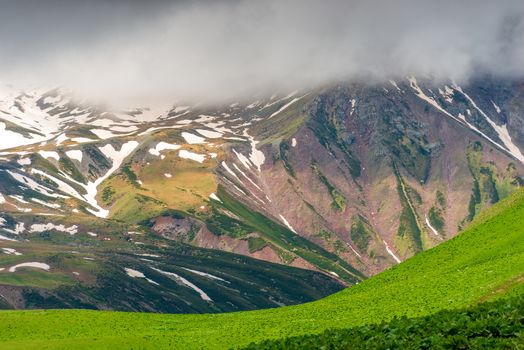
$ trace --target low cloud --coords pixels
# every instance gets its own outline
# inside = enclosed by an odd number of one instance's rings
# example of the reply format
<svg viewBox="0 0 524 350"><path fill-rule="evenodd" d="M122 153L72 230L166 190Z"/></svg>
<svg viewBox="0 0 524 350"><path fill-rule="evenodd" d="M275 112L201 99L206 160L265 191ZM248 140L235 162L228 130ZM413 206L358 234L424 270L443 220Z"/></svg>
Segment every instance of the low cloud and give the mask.
<svg viewBox="0 0 524 350"><path fill-rule="evenodd" d="M454 0L427 1L423 0L373 0L323 1L301 0L168 2L164 1L140 2L90 2L81 6L63 2L42 0L5 11L1 14L0 81L24 85L59 85L74 90L80 95L116 103L154 103L160 101L215 101L248 98L256 94L315 86L335 81L364 78L385 79L412 75L464 81L478 74L488 73L508 77L524 76L524 1ZM47 5L44 16L29 15L32 6L42 6Z"/></svg>

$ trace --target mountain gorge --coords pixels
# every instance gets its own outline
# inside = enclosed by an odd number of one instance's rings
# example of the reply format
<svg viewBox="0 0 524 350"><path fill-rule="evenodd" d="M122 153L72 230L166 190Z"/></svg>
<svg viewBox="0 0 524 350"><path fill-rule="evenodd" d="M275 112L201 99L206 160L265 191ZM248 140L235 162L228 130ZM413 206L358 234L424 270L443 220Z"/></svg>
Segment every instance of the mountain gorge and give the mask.
<svg viewBox="0 0 524 350"><path fill-rule="evenodd" d="M5 308L78 307L126 310L176 312L230 311L286 305L317 299L366 278L446 240L468 225L478 213L512 193L524 184L524 86L522 82L484 77L463 85L412 77L383 83L339 83L312 90L255 96L251 100L222 105L172 106L115 111L73 99L59 89L41 89L26 93L4 86L0 98L0 197L1 291Z"/></svg>

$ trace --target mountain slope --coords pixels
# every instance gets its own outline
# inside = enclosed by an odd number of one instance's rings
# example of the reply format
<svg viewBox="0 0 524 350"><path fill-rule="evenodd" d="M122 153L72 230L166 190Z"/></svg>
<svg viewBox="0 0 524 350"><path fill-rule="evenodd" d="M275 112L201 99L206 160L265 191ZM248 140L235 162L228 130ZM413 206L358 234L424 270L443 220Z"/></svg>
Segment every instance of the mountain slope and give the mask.
<svg viewBox="0 0 524 350"><path fill-rule="evenodd" d="M523 125L524 86L519 82L485 77L461 87L453 83L411 77L383 83L343 83L307 91L253 97L253 100L221 105L175 106L117 111L75 100L59 90L4 94L0 100L0 122L6 130L5 144L0 144L0 210L9 214L0 225L0 236L20 241L32 240L34 224L42 236L52 236L54 227L65 221L69 226L82 223L74 235L85 237L80 245L90 245L100 240L89 235L90 226L120 224L149 237L245 255L270 262L317 271L350 286L450 238L485 209L524 185L523 136L519 126ZM42 244L56 244L52 239L40 240Z"/></svg>
<svg viewBox="0 0 524 350"><path fill-rule="evenodd" d="M0 313L1 322L10 326L0 329L0 339L5 347L30 349L42 347L43 338L48 348L66 348L73 344L77 348L107 347L126 348L132 345L147 348L198 348L203 347L230 348L269 338L307 334L317 334L328 328L355 326L389 320L395 316L417 317L431 314L444 309L460 308L480 302L508 296L521 296L524 292L522 278L524 267L524 190L495 205L479 217L460 235L428 251L423 252L400 264L362 283L319 301L297 306L251 312L210 315L165 315L57 310L43 311L8 311ZM60 326L64 322L70 326L66 329ZM84 327L86 322L90 324L89 328Z"/></svg>

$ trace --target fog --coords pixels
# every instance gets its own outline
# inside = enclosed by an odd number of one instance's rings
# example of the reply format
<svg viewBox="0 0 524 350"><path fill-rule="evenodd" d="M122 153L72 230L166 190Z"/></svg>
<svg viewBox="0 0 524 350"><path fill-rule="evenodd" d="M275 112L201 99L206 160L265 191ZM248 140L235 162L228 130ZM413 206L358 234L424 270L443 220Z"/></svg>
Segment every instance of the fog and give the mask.
<svg viewBox="0 0 524 350"><path fill-rule="evenodd" d="M349 0L345 1L279 0L253 1L68 1L62 0L18 1L0 0L0 82L22 86L63 86L79 95L111 103L154 103L161 101L218 101L249 98L257 94L312 87L337 81L400 78L411 75L464 82L477 75L487 73L505 77L520 77L524 75L524 1L450 0L429 1L419 0Z"/></svg>

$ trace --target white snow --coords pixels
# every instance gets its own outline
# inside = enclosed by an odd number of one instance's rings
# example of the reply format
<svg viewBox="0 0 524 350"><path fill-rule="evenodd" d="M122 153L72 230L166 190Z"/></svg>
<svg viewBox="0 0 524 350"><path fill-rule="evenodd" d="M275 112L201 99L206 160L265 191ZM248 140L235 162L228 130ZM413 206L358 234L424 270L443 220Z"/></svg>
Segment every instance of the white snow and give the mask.
<svg viewBox="0 0 524 350"><path fill-rule="evenodd" d="M209 198L210 198L216 201L221 202L222 202L219 198L215 193L211 193L209 196Z"/></svg>
<svg viewBox="0 0 524 350"><path fill-rule="evenodd" d="M438 232L431 224L427 216L426 215L425 220L426 224L430 229L436 236L440 236Z"/></svg>
<svg viewBox="0 0 524 350"><path fill-rule="evenodd" d="M94 140L92 139L80 137L76 137L78 138L74 138L70 139L74 142L79 143L84 143L93 142Z"/></svg>
<svg viewBox="0 0 524 350"><path fill-rule="evenodd" d="M18 256L23 255L23 254L19 252L12 248L2 248L2 249L4 253L5 254L10 255L14 255Z"/></svg>
<svg viewBox="0 0 524 350"><path fill-rule="evenodd" d="M0 240L15 241L17 240L10 238L9 238L5 236L1 235L0 236Z"/></svg>
<svg viewBox="0 0 524 350"><path fill-rule="evenodd" d="M181 146L164 142L160 142L153 148L149 149L149 153L156 156L160 156L160 153L165 150L178 150Z"/></svg>
<svg viewBox="0 0 524 350"><path fill-rule="evenodd" d="M499 106L493 101L491 101L491 102L495 109L498 114L502 113L501 112L501 110Z"/></svg>
<svg viewBox="0 0 524 350"><path fill-rule="evenodd" d="M114 147L110 144L104 146L99 148L100 151L113 162L112 166L107 173L93 182L89 182L87 186L85 186L87 193L84 197L91 206L97 209L96 211L90 209L86 209L97 217L106 218L110 214L108 210L102 208L98 203L96 199L97 193L97 187L117 170L125 159L134 151L139 144L137 141L128 141L127 143L123 144L120 150L116 151Z"/></svg>
<svg viewBox="0 0 524 350"><path fill-rule="evenodd" d="M352 99L351 102L351 109L350 114L351 116L354 112L356 104L356 100L354 99ZM386 91L387 93L387 90Z"/></svg>
<svg viewBox="0 0 524 350"><path fill-rule="evenodd" d="M394 86L398 91L402 91L398 86L396 82L393 80L389 80L390 84Z"/></svg>
<svg viewBox="0 0 524 350"><path fill-rule="evenodd" d="M198 293L203 300L207 301L212 302L212 299L201 289L183 277L171 272L164 271L156 268L151 267L151 269L152 269L158 272L167 276L172 277L174 278L176 282L180 283L192 289Z"/></svg>
<svg viewBox="0 0 524 350"><path fill-rule="evenodd" d="M48 223L46 224L35 224L31 225L30 230L30 232L34 233L35 232L45 232L53 230L61 232L68 233L71 235L75 235L78 231L78 227L77 225L73 225L69 227L66 227L66 226L62 224L56 225L52 223Z"/></svg>
<svg viewBox="0 0 524 350"><path fill-rule="evenodd" d="M17 163L23 166L28 165L32 164L31 163L31 159L29 158L21 158L17 160Z"/></svg>
<svg viewBox="0 0 524 350"><path fill-rule="evenodd" d="M87 232L88 235L92 237L97 237L98 235L98 234L91 232Z"/></svg>
<svg viewBox="0 0 524 350"><path fill-rule="evenodd" d="M249 170L250 169L252 164L250 160L242 154L238 152L234 149L233 150L233 151L236 155L239 160L243 165L245 168Z"/></svg>
<svg viewBox="0 0 524 350"><path fill-rule="evenodd" d="M182 267L185 270L196 274L202 276L210 278L216 280L222 281L227 283L231 283L230 282L221 278L208 273L203 272Z"/></svg>
<svg viewBox="0 0 524 350"><path fill-rule="evenodd" d="M68 140L68 138L64 132L63 134L61 134L57 137L55 141L57 146L60 145L67 140Z"/></svg>
<svg viewBox="0 0 524 350"><path fill-rule="evenodd" d="M470 96L465 93L459 86L454 87L459 91L468 99L475 109L477 109L480 113L486 120L495 130L502 141L505 147L511 155L522 163L524 163L524 156L521 152L519 148L514 144L509 133L507 129L507 125L500 126L493 122L482 109L480 109ZM490 139L493 143L502 148L499 144Z"/></svg>
<svg viewBox="0 0 524 350"><path fill-rule="evenodd" d="M247 130L244 130L243 135L249 139L251 146L251 152L249 158L251 162L251 163L255 165L259 172L261 171L261 166L264 164L265 160L265 156L263 152L257 149L257 147L256 147L259 142L254 139L253 137L248 134Z"/></svg>
<svg viewBox="0 0 524 350"><path fill-rule="evenodd" d="M145 278L145 275L141 272L130 268L126 268L124 269L127 275L134 278Z"/></svg>
<svg viewBox="0 0 524 350"><path fill-rule="evenodd" d="M179 153L179 157L181 158L188 159L201 163L206 159L206 156L202 154L199 154L195 153L185 150L180 150Z"/></svg>
<svg viewBox="0 0 524 350"><path fill-rule="evenodd" d="M466 120L464 116L460 114L456 117L442 108L433 98L427 96L419 87L415 78L411 77L409 80L412 88L416 91L416 95L423 100L427 102L433 106L446 115L459 122L460 123L465 125L479 134L496 146L505 151L509 151L506 148L493 140L488 136ZM501 127L497 126L496 130L501 138L505 137L507 139L503 142L507 142L509 137L509 141L512 145L511 139L507 133L505 126ZM520 159L518 155L521 151L515 152L519 149L513 145L509 152L516 158L523 163L524 156ZM469 98L458 86L454 85L455 89L463 93L465 97ZM496 124L492 122L489 118L487 118L490 123ZM472 104L475 103L471 100Z"/></svg>
<svg viewBox="0 0 524 350"><path fill-rule="evenodd" d="M233 162L233 167L245 178L254 186L258 189L262 191L258 184L257 184L248 176L235 164Z"/></svg>
<svg viewBox="0 0 524 350"><path fill-rule="evenodd" d="M16 147L35 143L40 142L45 139L40 136L35 134L31 134L33 138L27 138L20 134L6 129L6 124L0 121L0 134L2 137L0 140L0 149L7 149Z"/></svg>
<svg viewBox="0 0 524 350"><path fill-rule="evenodd" d="M146 280L148 282L155 285L159 285L160 284L146 277L142 272L129 268L125 268L125 271L127 275L133 278L142 278Z"/></svg>
<svg viewBox="0 0 524 350"><path fill-rule="evenodd" d="M207 130L205 129L196 129L197 132L203 136L209 138L219 138L223 136L224 135L220 132Z"/></svg>
<svg viewBox="0 0 524 350"><path fill-rule="evenodd" d="M81 163L83 158L83 152L80 150L70 150L65 152L67 156L71 159L72 159L76 160Z"/></svg>
<svg viewBox="0 0 524 350"><path fill-rule="evenodd" d="M280 217L282 221L292 232L297 233L287 220L283 215L279 214Z"/></svg>
<svg viewBox="0 0 524 350"><path fill-rule="evenodd" d="M94 134L101 139L108 139L118 135L119 134L114 134L114 133L108 130L102 129L91 129L90 131Z"/></svg>
<svg viewBox="0 0 524 350"><path fill-rule="evenodd" d="M25 267L29 267L36 268L48 271L50 268L51 267L47 264L39 262L25 262L27 263L23 263L15 265L9 268L8 272L17 272L15 271L19 268Z"/></svg>
<svg viewBox="0 0 524 350"><path fill-rule="evenodd" d="M390 248L388 244L384 239L383 241L384 243L387 251L390 256L394 258L393 259L398 263L401 263L401 261L393 252Z"/></svg>
<svg viewBox="0 0 524 350"><path fill-rule="evenodd" d="M36 203L52 209L58 209L62 207L58 204L45 202L45 201L35 198L31 198L31 202L32 201Z"/></svg>
<svg viewBox="0 0 524 350"><path fill-rule="evenodd" d="M284 105L278 110L269 116L269 118L271 118L279 114L296 102L298 101L305 96L306 95L299 97L295 98L286 104Z"/></svg>
<svg viewBox="0 0 524 350"><path fill-rule="evenodd" d="M46 187L39 184L33 180L28 177L18 173L12 171L6 170L14 179L30 188L35 191L52 198L68 198L65 196L59 195L55 193L50 189ZM29 203L27 201L19 200L25 204Z"/></svg>
<svg viewBox="0 0 524 350"><path fill-rule="evenodd" d="M30 173L35 174L45 177L49 178L52 181L58 185L58 189L61 191L74 197L81 200L85 200L84 199L73 187L61 180L42 171L38 169L32 169Z"/></svg>
<svg viewBox="0 0 524 350"><path fill-rule="evenodd" d="M6 200L4 196L2 196L4 195L0 193L0 204L2 204L6 203Z"/></svg>
<svg viewBox="0 0 524 350"><path fill-rule="evenodd" d="M24 232L25 230L25 223L21 222L23 223L17 223L15 227L15 234L17 234L17 235Z"/></svg>
<svg viewBox="0 0 524 350"><path fill-rule="evenodd" d="M222 161L221 165L223 166L225 170L235 178L241 183L243 183L242 182L238 176L231 170L225 161Z"/></svg>
<svg viewBox="0 0 524 350"><path fill-rule="evenodd" d="M51 158L56 160L57 162L60 158L57 152L53 151L44 151L42 150L38 152L42 157L47 159Z"/></svg>
<svg viewBox="0 0 524 350"><path fill-rule="evenodd" d="M184 138L188 144L205 144L206 142L205 138L204 138L188 132L182 132L181 135Z"/></svg>

